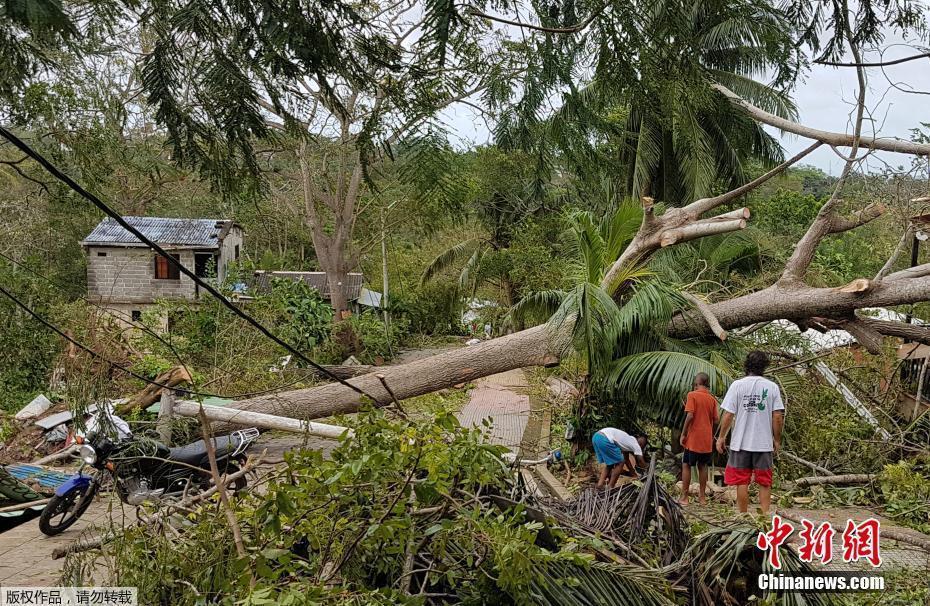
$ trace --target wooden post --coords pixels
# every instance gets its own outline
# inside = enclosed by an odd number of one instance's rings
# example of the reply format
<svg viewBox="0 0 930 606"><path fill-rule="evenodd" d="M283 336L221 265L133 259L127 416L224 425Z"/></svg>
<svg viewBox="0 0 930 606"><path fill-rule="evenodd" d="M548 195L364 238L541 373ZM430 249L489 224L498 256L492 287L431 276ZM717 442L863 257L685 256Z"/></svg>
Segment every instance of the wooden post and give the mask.
<svg viewBox="0 0 930 606"><path fill-rule="evenodd" d="M161 442L167 446L171 446L173 416L175 403L175 398L173 390L163 389L161 394L159 411L156 424L157 433Z"/></svg>

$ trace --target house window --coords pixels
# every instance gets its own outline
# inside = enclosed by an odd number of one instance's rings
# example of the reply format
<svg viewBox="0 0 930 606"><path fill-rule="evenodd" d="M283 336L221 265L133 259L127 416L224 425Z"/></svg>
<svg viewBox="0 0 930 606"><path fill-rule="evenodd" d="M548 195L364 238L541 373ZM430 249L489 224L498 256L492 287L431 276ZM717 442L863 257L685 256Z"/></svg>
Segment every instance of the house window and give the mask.
<svg viewBox="0 0 930 606"><path fill-rule="evenodd" d="M97 256L100 257L106 257L107 255L107 253L105 252L97 252Z"/></svg>
<svg viewBox="0 0 930 606"><path fill-rule="evenodd" d="M195 253L195 275L202 278L215 276L217 267L216 258L212 253Z"/></svg>
<svg viewBox="0 0 930 606"><path fill-rule="evenodd" d="M131 319L133 322L137 322L141 321L141 311L139 310L131 310Z"/></svg>
<svg viewBox="0 0 930 606"><path fill-rule="evenodd" d="M155 279L174 280L180 280L180 273L178 267L170 263L167 258L160 255L155 256ZM180 264L180 254L173 254L172 257Z"/></svg>

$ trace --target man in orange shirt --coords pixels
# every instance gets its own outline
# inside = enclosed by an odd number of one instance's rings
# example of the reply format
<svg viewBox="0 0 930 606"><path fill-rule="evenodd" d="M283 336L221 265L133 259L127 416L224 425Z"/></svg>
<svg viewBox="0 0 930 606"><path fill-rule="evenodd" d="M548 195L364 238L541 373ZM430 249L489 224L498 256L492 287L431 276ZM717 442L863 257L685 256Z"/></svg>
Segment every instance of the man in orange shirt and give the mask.
<svg viewBox="0 0 930 606"><path fill-rule="evenodd" d="M679 443L684 449L682 471L682 497L680 501L682 505L688 505L691 479L691 467L697 464L699 475L699 503L706 504L706 488L708 476L708 465L712 457L714 428L718 421L718 402L708 389L709 376L702 372L695 375L693 391L688 393L685 406L686 418Z"/></svg>

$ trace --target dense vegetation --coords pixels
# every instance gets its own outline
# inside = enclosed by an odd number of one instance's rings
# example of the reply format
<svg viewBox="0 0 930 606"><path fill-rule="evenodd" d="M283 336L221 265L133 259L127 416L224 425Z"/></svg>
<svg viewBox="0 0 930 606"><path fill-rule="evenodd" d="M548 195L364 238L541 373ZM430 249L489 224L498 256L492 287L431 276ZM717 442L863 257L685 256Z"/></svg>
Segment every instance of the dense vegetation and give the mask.
<svg viewBox="0 0 930 606"><path fill-rule="evenodd" d="M840 350L828 359L897 439L882 444L834 390L792 365L816 352L792 331L768 324L726 339L670 335L669 321L678 311L751 293L777 281L801 238L825 210L852 213L877 200L887 209L883 217L817 242L805 278L807 285L836 287L879 273L915 215L926 213L927 160L877 173L834 176L801 164L717 209L723 213L751 209L749 228L676 243L612 271L648 213L662 215L765 174L786 157L773 135L715 87L723 85L759 108L784 119L798 117L790 93L810 61L837 61L880 44L887 32L927 37L922 5L905 0L819 3L715 0L531 2L529 17L507 2L246 2L238 0L97 0L86 2L0 0L0 121L124 215L232 218L246 229L245 253L221 287L231 297L236 283L257 269L324 271L332 283L361 270L370 289L381 290L382 267L388 272L390 322L373 309L342 319L347 303L285 280L241 306L286 342L321 363L385 364L402 349L445 344L489 323L496 337L544 322L566 329L571 348L555 371L584 387L584 396L569 410L556 410L556 427L572 426L580 437L605 424L640 428L668 442L682 421L681 400L696 371L706 371L717 394L740 373L740 361L750 348L770 350L791 410L785 449L836 470L879 474L868 489L824 490L813 495L818 504L877 505L901 524L928 531L927 415L908 425L894 410L904 388L895 352L859 358ZM637 569L592 563L605 547L586 534L554 533L524 508L498 499L521 496L497 451L457 424L441 401L424 422L389 421L379 412L367 412L329 461L307 451L294 456L266 492L235 503L249 550L235 555L226 521L205 507L182 538L132 530L115 543L126 565L118 582L146 588L165 602L340 603L444 602L581 602L576 575L591 584L594 602L619 594L624 602L666 604L685 595L720 598L719 573L752 552L752 531L688 533L678 564L647 580L642 572L661 560L637 533ZM40 391L75 406L135 392L143 385L105 360L152 379L177 364L189 369L196 392L234 398L315 383L318 377L213 300L161 302L130 331L109 322L84 297L87 262L79 242L101 218L100 212L5 143L0 156L0 283L39 315L107 359L95 359L54 334L10 298L0 297L0 412L13 413ZM450 132L445 112L465 102L487 123L488 142L462 144L471 134ZM896 310L930 321L924 302ZM780 463L778 483L808 471ZM498 11L528 25L505 25L485 11ZM694 575L709 593L680 586ZM913 260L901 253L889 269L906 268ZM461 317L470 307L478 316L465 326ZM410 552L425 558L413 572ZM584 464L582 447L570 463Z"/></svg>

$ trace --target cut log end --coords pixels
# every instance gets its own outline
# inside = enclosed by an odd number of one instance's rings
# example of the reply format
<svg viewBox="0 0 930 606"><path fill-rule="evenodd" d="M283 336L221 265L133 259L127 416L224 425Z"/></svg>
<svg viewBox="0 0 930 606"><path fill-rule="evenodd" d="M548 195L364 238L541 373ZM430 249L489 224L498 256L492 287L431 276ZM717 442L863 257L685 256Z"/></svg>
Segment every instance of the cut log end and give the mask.
<svg viewBox="0 0 930 606"><path fill-rule="evenodd" d="M872 283L871 280L864 278L859 278L838 289L839 292L856 294L854 293L864 293L870 291L872 287Z"/></svg>

